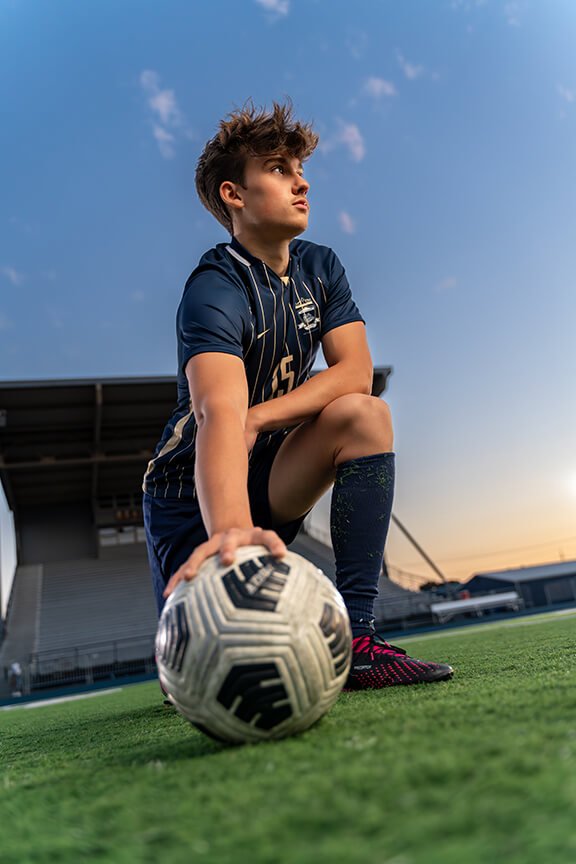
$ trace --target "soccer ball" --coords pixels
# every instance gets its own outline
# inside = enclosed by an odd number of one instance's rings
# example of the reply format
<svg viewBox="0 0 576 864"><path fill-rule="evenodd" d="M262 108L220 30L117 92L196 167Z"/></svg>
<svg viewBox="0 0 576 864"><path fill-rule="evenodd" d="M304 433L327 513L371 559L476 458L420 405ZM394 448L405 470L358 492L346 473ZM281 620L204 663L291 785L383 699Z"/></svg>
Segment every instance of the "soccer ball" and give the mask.
<svg viewBox="0 0 576 864"><path fill-rule="evenodd" d="M290 551L282 558L274 558L264 547L252 546L237 549L234 565L222 566L217 555L205 561L196 578L179 584L167 601L160 620L156 640L156 653L160 681L174 705L191 723L210 736L226 742L239 743L276 739L303 731L325 714L336 700L347 677L351 660L351 631L347 612L340 594L326 576L306 559Z"/></svg>

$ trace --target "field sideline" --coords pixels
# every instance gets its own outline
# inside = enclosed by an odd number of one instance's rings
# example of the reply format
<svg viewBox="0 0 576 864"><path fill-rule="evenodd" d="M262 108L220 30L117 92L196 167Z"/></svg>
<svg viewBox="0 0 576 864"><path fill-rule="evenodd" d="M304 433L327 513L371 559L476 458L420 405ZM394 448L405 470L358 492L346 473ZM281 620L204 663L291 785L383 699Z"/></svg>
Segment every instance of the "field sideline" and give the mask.
<svg viewBox="0 0 576 864"><path fill-rule="evenodd" d="M453 682L341 696L331 713L305 735L277 743L226 749L199 734L172 710L163 707L156 683L133 686L106 695L38 708L0 712L0 822L2 826L1 864L112 862L118 864L201 862L255 864L369 862L376 864L573 864L576 860L576 706L575 621L569 614L502 622L397 641L418 657L451 663L457 671Z"/></svg>

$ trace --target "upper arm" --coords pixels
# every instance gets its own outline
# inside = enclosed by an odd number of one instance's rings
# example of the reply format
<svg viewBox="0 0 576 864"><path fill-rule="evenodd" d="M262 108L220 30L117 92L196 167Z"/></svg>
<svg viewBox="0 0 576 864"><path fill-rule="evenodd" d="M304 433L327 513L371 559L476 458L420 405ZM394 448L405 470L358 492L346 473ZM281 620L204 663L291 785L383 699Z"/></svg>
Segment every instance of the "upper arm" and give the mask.
<svg viewBox="0 0 576 864"><path fill-rule="evenodd" d="M371 392L373 371L371 358L366 336L366 329L363 322L356 321L332 329L322 337L322 349L326 363L330 367L343 362L357 370L359 377L364 383L364 388L369 393Z"/></svg>
<svg viewBox="0 0 576 864"><path fill-rule="evenodd" d="M327 284L325 292L325 306L322 317L322 349L327 365L331 367L339 363L345 363L348 368L353 370L359 392L371 393L373 371L370 353L367 342L365 323L354 301L344 268L334 251L328 248L326 261L327 273Z"/></svg>
<svg viewBox="0 0 576 864"><path fill-rule="evenodd" d="M324 306L322 314L321 334L323 338L333 329L352 322L365 322L353 298L344 267L332 249L328 249L326 261L326 285L324 291Z"/></svg>
<svg viewBox="0 0 576 864"><path fill-rule="evenodd" d="M230 355L242 360L248 336L251 332L250 313L247 299L236 284L219 271L209 269L194 275L187 285L177 313L177 332L180 370L185 370L191 357L205 353L213 352Z"/></svg>
<svg viewBox="0 0 576 864"><path fill-rule="evenodd" d="M248 407L248 389L244 364L240 358L224 353L211 352L196 355L188 360L185 369L192 405L197 421L202 421L211 410L225 408L239 414L244 423Z"/></svg>
<svg viewBox="0 0 576 864"><path fill-rule="evenodd" d="M367 342L365 325L361 322L352 322L331 330L322 338L322 349L326 362L329 367L339 362L346 361L363 365L372 366L369 348Z"/></svg>

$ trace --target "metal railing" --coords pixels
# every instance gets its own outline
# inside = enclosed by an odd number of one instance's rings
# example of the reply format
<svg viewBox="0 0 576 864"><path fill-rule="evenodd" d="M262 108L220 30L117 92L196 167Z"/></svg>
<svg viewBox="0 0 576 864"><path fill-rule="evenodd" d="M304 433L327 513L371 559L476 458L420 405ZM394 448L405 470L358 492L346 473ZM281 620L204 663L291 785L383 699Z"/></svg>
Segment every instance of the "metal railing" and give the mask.
<svg viewBox="0 0 576 864"><path fill-rule="evenodd" d="M488 615L497 611L499 605L506 606L508 597L499 589L484 592L481 596L484 600L489 597L496 601L502 596L502 603L494 602L492 609L485 607L481 609L474 606L475 594L469 594L465 586L449 594L444 594L433 592L414 593L414 595L396 599L378 598L375 604L375 614L377 626L393 626L403 630L407 630L426 625L439 626L443 623L434 612L434 606L451 601L470 599L470 608L466 608L465 602L456 610L455 614L465 617ZM513 604L512 611L518 612L531 604L525 604L522 597L518 595L518 600Z"/></svg>
<svg viewBox="0 0 576 864"><path fill-rule="evenodd" d="M27 661L22 663L22 694L28 694L35 691L82 685L90 685L97 682L144 675L152 675L156 672L154 642L156 636L152 635L89 643L68 648L46 650L30 654ZM5 668L5 677L9 674Z"/></svg>
<svg viewBox="0 0 576 864"><path fill-rule="evenodd" d="M35 674L47 673L59 669L82 668L90 666L123 662L154 654L154 633L140 637L128 637L121 639L86 643L67 648L58 648L30 653L28 660L28 665Z"/></svg>

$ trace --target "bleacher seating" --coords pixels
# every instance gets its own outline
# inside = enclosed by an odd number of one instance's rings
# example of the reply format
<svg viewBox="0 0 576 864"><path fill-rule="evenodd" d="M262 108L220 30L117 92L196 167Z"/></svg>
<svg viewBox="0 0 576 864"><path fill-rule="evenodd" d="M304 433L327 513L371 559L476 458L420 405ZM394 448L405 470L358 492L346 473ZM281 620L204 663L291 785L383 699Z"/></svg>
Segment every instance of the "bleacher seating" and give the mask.
<svg viewBox="0 0 576 864"><path fill-rule="evenodd" d="M399 585L386 576L381 575L378 586L378 598L375 605L375 615L377 624L400 621L415 617L419 619L431 620L430 609L431 599L427 594L409 590ZM336 578L334 556L332 549L301 530L290 549L307 558L319 567L334 583Z"/></svg>
<svg viewBox="0 0 576 864"><path fill-rule="evenodd" d="M377 621L392 621L423 616L429 616L431 599L426 595L420 592L407 590L387 577L381 576L379 582L379 592L375 607L375 614Z"/></svg>
<svg viewBox="0 0 576 864"><path fill-rule="evenodd" d="M38 653L45 654L49 652L55 655L92 644L127 640L144 639L154 635L156 628L156 611L147 559L143 556L119 561L86 559L44 564L38 636L36 644Z"/></svg>
<svg viewBox="0 0 576 864"><path fill-rule="evenodd" d="M334 555L332 549L310 535L301 530L298 534L294 542L290 545L290 550L304 557L321 569L324 573L331 581L336 582Z"/></svg>
<svg viewBox="0 0 576 864"><path fill-rule="evenodd" d="M154 674L154 641L157 619L148 562L144 554L126 558L81 559L47 563L36 568L36 614L28 617L36 623L27 635L28 652L19 653L27 669L27 681L31 690L86 684L131 675ZM419 592L409 591L381 575L375 612L377 624L389 626L393 622L403 628L407 619L429 615L431 598ZM335 575L332 549L301 531L292 548L315 563L334 581ZM15 597L19 597L25 587L27 573L23 568L17 577Z"/></svg>

